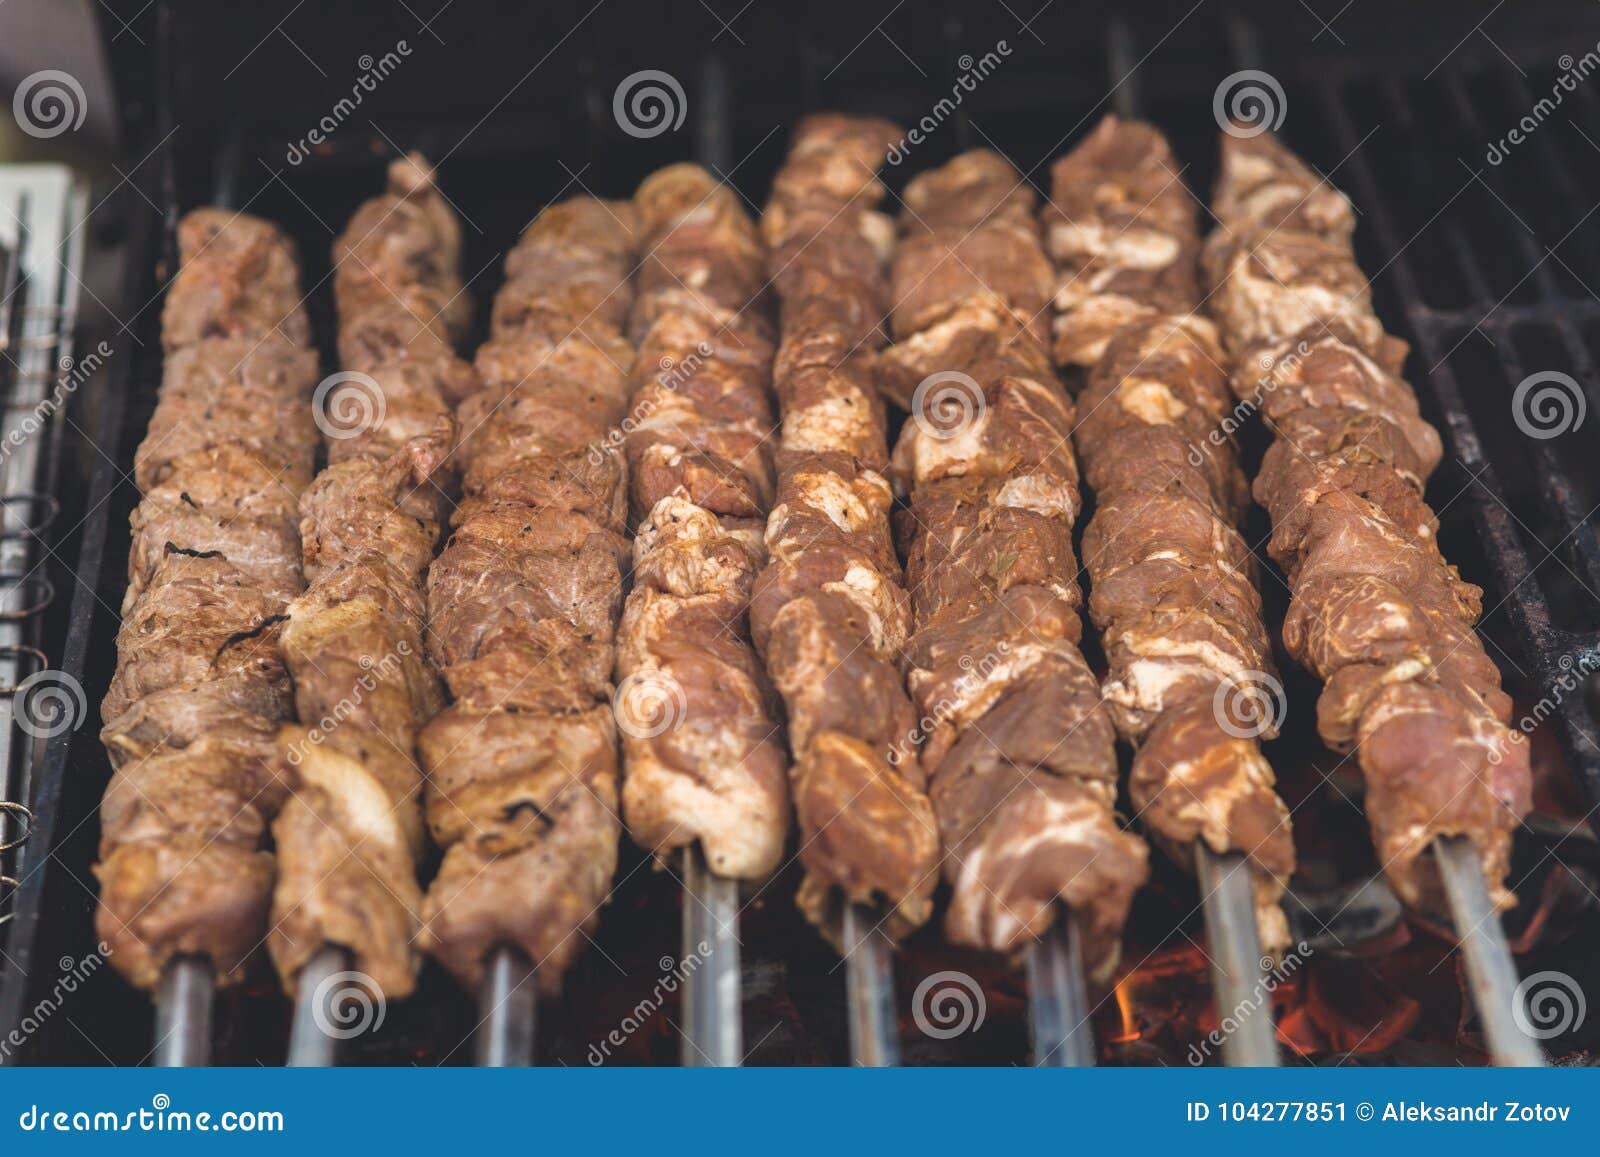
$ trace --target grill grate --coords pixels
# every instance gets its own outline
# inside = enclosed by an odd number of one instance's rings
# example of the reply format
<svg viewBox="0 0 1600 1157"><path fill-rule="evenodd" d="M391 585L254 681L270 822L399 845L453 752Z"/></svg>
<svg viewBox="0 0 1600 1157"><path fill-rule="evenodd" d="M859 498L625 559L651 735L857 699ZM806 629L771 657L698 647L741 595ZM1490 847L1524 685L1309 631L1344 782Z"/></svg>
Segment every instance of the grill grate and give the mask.
<svg viewBox="0 0 1600 1157"><path fill-rule="evenodd" d="M75 360L78 292L85 247L78 228L87 207L87 192L65 167L54 165L0 166L0 287L0 379L4 400L3 432L0 436L0 949L0 1024L12 1024L9 1005L27 971L37 910L26 882L38 880L48 841L59 779L46 765L63 754L74 727L82 727L88 713L79 668L56 667L42 646L57 591L52 575L61 560L49 542L60 539L61 410L99 363L98 353L81 367Z"/></svg>
<svg viewBox="0 0 1600 1157"><path fill-rule="evenodd" d="M1521 645L1495 657L1540 690L1562 685L1575 666L1600 659L1600 633L1592 616L1600 574L1600 546L1595 539L1593 494L1586 496L1554 440L1504 436L1512 405L1512 390L1532 373L1571 365L1591 407L1600 402L1600 387L1580 327L1594 323L1600 302L1564 295L1509 198L1515 196L1493 170L1481 181L1500 214L1494 234L1475 243L1456 216L1442 217L1439 224L1457 261L1469 300L1443 309L1429 304L1423 280L1360 141L1344 92L1326 85L1318 93L1338 148L1349 154L1350 185L1382 252L1395 255L1388 269L1425 369L1411 379L1432 395L1450 454L1455 458L1492 575L1492 587ZM1600 747L1596 746L1591 684L1561 700L1557 709L1565 750L1592 804L1600 803ZM1511 246L1535 283L1536 299L1504 306L1481 256L1502 242ZM1422 145L1422 132L1403 94L1393 82L1383 85L1387 111L1410 145ZM1487 139L1462 77L1452 73L1445 82L1452 109L1475 140ZM1579 604L1554 611L1544 572L1553 558L1586 596ZM1510 505L1519 499L1503 478L1508 469L1534 481L1530 492L1546 520L1535 530ZM1492 344L1493 373L1474 372L1472 386L1492 396L1470 400L1458 366L1482 359L1482 349L1463 350L1480 332ZM1536 135L1541 167L1573 205L1571 178L1560 152ZM1419 148L1404 148L1412 158L1408 176L1422 189L1438 183L1432 157ZM1539 333L1558 360L1530 365L1518 351L1529 333ZM1576 228L1592 245L1593 229L1581 221ZM1499 437L1483 425L1498 422Z"/></svg>

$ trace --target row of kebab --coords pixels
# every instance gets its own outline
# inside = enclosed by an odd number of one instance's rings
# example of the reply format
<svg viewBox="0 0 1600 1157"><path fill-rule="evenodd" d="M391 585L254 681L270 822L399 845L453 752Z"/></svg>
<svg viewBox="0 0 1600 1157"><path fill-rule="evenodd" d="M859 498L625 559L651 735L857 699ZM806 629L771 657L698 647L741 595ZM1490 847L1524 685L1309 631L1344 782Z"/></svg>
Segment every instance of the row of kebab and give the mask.
<svg viewBox="0 0 1600 1157"><path fill-rule="evenodd" d="M1295 866L1291 819L1261 746L1281 719L1256 557L1241 530L1252 496L1271 514L1269 550L1291 589L1282 648L1322 682L1316 723L1330 749L1359 761L1378 858L1399 897L1424 914L1446 907L1428 847L1440 835L1469 837L1502 907L1511 833L1529 806L1529 766L1495 668L1474 631L1481 595L1441 556L1423 490L1442 448L1399 370L1406 348L1382 329L1351 247L1351 204L1269 135L1225 135L1209 237L1165 139L1151 126L1109 117L1054 167L1048 205L999 154L976 150L909 181L894 220L878 172L901 131L882 120L825 114L800 123L758 223L732 190L693 164L659 170L626 202L577 197L541 211L508 256L487 342L469 363L458 222L421 157L393 163L387 192L362 206L334 246L340 373L320 384L292 243L268 222L210 208L187 215L163 319L165 376L134 475L139 488L117 669L102 714L114 774L103 803L98 928L119 971L149 989L173 960L201 956L227 984L265 947L289 992L315 952L337 946L392 1000L411 992L424 954L473 986L494 949L518 949L554 993L608 900L623 832L663 861L690 847L721 877L760 881L799 859L799 908L837 944L845 905L870 905L893 940L929 922L942 880L945 935L959 945L1017 956L1063 919L1076 919L1092 977L1114 975L1122 926L1149 869L1146 838L1188 867L1199 848L1248 857L1263 951L1287 945L1281 900ZM1242 471L1232 429L1258 412L1272 439L1252 486ZM342 427L327 418L363 382L368 413ZM1119 738L1131 749L1130 818L1119 815ZM1085 608L1105 654L1098 675L1082 654ZM1095 512L1073 549L1086 488Z"/></svg>

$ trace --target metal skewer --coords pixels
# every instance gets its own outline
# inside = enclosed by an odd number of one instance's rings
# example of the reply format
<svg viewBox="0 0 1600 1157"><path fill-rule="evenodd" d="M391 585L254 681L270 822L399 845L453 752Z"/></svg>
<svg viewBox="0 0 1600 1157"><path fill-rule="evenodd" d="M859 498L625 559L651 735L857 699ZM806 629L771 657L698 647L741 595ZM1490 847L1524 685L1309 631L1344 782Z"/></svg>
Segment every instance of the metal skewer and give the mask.
<svg viewBox="0 0 1600 1157"><path fill-rule="evenodd" d="M1493 906L1477 853L1467 838L1449 837L1436 840L1433 846L1466 966L1470 987L1495 1063L1510 1066L1542 1066L1545 1062L1540 1048L1516 1026L1514 1015L1517 974L1499 917ZM1412 276L1407 262L1397 260L1405 248L1365 165L1357 158L1350 164L1355 184L1367 195L1363 199L1381 244L1396 256L1393 260L1403 291ZM1266 57L1255 24L1235 13L1224 25L1234 58L1244 67L1257 68ZM1340 147L1353 158L1361 146L1343 105L1322 88L1321 102ZM1422 300L1420 295L1411 291L1409 300Z"/></svg>
<svg viewBox="0 0 1600 1157"><path fill-rule="evenodd" d="M1261 984L1261 958L1250 872L1245 856L1234 853L1219 856L1200 844L1196 849L1197 872L1202 893L1214 991L1219 1016L1227 1016L1230 1010L1248 1011L1221 1048L1226 1064L1237 1066L1276 1066L1280 1063L1271 1008ZM1139 62L1138 49L1131 27L1121 16L1113 16L1107 26L1107 53L1116 89L1112 99L1117 114L1126 119L1136 118L1143 102L1136 74Z"/></svg>
<svg viewBox="0 0 1600 1157"><path fill-rule="evenodd" d="M680 1062L687 1067L738 1067L743 1063L742 992L738 881L713 873L698 842L683 849L680 865L684 887L681 954L678 966L683 975L684 999ZM733 147L735 123L731 76L726 62L714 51L702 58L698 86L694 152L698 161L720 181L725 181L736 164Z"/></svg>
<svg viewBox="0 0 1600 1157"><path fill-rule="evenodd" d="M156 1043L152 1061L158 1067L198 1067L208 1065L210 1060L212 1008L214 993L214 974L210 961L204 957L187 956L175 958L164 968L156 995Z"/></svg>
<svg viewBox="0 0 1600 1157"><path fill-rule="evenodd" d="M1075 918L1064 909L1027 957L1030 1023L1036 1067L1092 1067L1097 1063L1090 1008L1082 961L1081 934Z"/></svg>
<svg viewBox="0 0 1600 1157"><path fill-rule="evenodd" d="M743 1062L741 948L738 932L739 910L737 881L712 873L698 844L683 850L684 889L683 940L679 967L685 972L684 1023L681 1062L686 1067L738 1067Z"/></svg>
<svg viewBox="0 0 1600 1157"><path fill-rule="evenodd" d="M1276 1067L1281 1063L1269 994L1263 984L1264 971L1255 912L1251 873L1247 859L1240 853L1218 855L1201 845L1196 850L1198 881L1203 894L1213 988L1219 1019L1232 1019L1238 1026L1226 1036L1221 1047L1224 1060L1229 1066Z"/></svg>
<svg viewBox="0 0 1600 1157"><path fill-rule="evenodd" d="M520 950L507 944L491 951L485 969L479 1000L479 1025L475 1041L475 1061L479 1067L528 1067L534 1065L537 1022L537 997L534 966Z"/></svg>
<svg viewBox="0 0 1600 1157"><path fill-rule="evenodd" d="M329 1027L336 1023L330 1006L338 996L326 990L329 982L340 973L348 971L353 964L347 950L330 946L319 950L302 968L297 978L297 994L286 1061L286 1067L332 1067L336 1062L338 1038L330 1034Z"/></svg>
<svg viewBox="0 0 1600 1157"><path fill-rule="evenodd" d="M900 1056L889 940L878 928L882 915L872 907L848 902L844 905L842 935L845 951L849 1031L852 1065L866 1067L891 1067L900 1064Z"/></svg>
<svg viewBox="0 0 1600 1157"><path fill-rule="evenodd" d="M1515 1018L1518 978L1501 922L1489 894L1477 851L1471 840L1461 837L1443 837L1434 842L1434 852L1450 905L1472 993L1494 1062L1500 1066L1541 1067L1547 1063L1537 1043L1519 1028Z"/></svg>

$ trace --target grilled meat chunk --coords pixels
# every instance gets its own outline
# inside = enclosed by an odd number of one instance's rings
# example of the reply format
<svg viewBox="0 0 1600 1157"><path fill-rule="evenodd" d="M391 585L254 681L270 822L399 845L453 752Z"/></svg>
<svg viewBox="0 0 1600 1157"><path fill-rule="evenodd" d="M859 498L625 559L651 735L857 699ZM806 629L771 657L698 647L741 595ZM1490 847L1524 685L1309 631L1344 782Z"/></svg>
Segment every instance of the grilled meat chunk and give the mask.
<svg viewBox="0 0 1600 1157"><path fill-rule="evenodd" d="M875 387L875 352L883 345L892 224L875 209L885 192L876 174L900 130L881 120L825 115L807 118L798 127L761 222L780 303L781 332L774 379L781 410L777 496L764 529L769 561L756 583L751 619L757 645L787 709L788 736L795 760L791 778L805 871L797 900L808 917L837 942L844 902L883 906L885 933L897 939L927 921L938 876L938 835L918 752L918 720L898 665L912 619L892 536L886 412Z"/></svg>
<svg viewBox="0 0 1600 1157"><path fill-rule="evenodd" d="M1527 743L1509 721L1512 704L1473 626L1481 610L1481 591L1463 581L1438 550L1435 519L1421 493L1441 454L1439 436L1420 416L1415 394L1399 374L1405 345L1384 333L1351 248L1353 215L1348 202L1268 133L1248 139L1225 135L1213 205L1221 224L1206 248L1214 314L1229 348L1237 354L1231 386L1237 396L1263 408L1275 437L1252 489L1273 520L1270 552L1287 574L1293 596L1283 632L1286 650L1325 684L1318 706L1318 730L1333 749L1356 754L1367 782L1366 807L1380 861L1397 894L1406 904L1436 915L1448 910L1439 875L1426 850L1440 836L1467 836L1476 847L1494 898L1504 908L1515 901L1505 886L1512 832L1531 805Z"/></svg>
<svg viewBox="0 0 1600 1157"><path fill-rule="evenodd" d="M1089 972L1103 981L1115 967L1128 905L1147 874L1147 849L1114 818L1117 770L1112 727L1078 644L1082 632L1071 530L1081 504L1071 438L1076 411L1050 366L1044 322L1052 276L1026 185L1003 159L980 150L910 182L900 229L906 239L893 268L896 344L885 357L885 389L911 406L892 459L896 483L910 500L901 528L915 627L906 650L911 688L929 738L921 754L945 849L944 873L953 890L945 931L958 944L1019 954L1046 932L1066 904L1085 929Z"/></svg>
<svg viewBox="0 0 1600 1157"><path fill-rule="evenodd" d="M507 259L507 281L496 299L492 336L476 357L483 390L460 405L462 498L452 520L453 534L427 575L427 646L453 701L422 728L418 743L427 784L425 818L445 858L423 901L419 944L469 987L478 984L487 954L500 944L515 947L535 964L541 990L556 992L607 897L618 854L617 750L609 681L627 558L622 529L623 466L609 434L625 417L632 348L620 328L632 296L628 273L637 235L632 206L580 197L542 210Z"/></svg>
<svg viewBox="0 0 1600 1157"><path fill-rule="evenodd" d="M132 517L133 538L116 671L102 709L102 737L116 770L102 804L97 932L113 949L113 964L136 985L152 989L173 956L194 954L209 957L222 984L236 982L266 935L275 868L267 828L286 795L274 741L278 725L292 710L292 690L282 642L288 606L302 591L295 502L310 478L316 438L308 406L317 365L300 299L297 259L289 242L273 225L246 215L206 208L187 215L179 225L180 267L165 301L162 326L166 361L156 413L135 457L135 480L144 496Z"/></svg>
<svg viewBox="0 0 1600 1157"><path fill-rule="evenodd" d="M624 443L634 526L633 585L621 623L616 658L616 711L624 755L623 808L632 839L661 859L698 842L712 871L731 878L761 879L780 863L790 821L783 747L772 688L750 641L751 589L767 556L759 525L773 499L771 380L774 348L763 287L765 247L735 193L696 165L673 165L651 175L634 194L643 259L628 325L638 346Z"/></svg>
<svg viewBox="0 0 1600 1157"><path fill-rule="evenodd" d="M1251 860L1258 934L1264 952L1279 952L1289 941L1280 901L1295 864L1290 819L1258 741L1275 736L1280 712L1253 556L1236 528L1246 506L1244 481L1227 423L1233 415L1224 352L1212 323L1198 316L1200 249L1195 207L1164 137L1151 126L1109 117L1053 169L1052 205L1044 217L1064 277L1057 298L1057 360L1090 367L1073 436L1097 505L1082 540L1091 585L1090 618L1102 632L1108 670L1101 692L1117 732L1135 748L1129 793L1144 827L1179 863L1192 867L1198 841L1215 853L1241 852Z"/></svg>

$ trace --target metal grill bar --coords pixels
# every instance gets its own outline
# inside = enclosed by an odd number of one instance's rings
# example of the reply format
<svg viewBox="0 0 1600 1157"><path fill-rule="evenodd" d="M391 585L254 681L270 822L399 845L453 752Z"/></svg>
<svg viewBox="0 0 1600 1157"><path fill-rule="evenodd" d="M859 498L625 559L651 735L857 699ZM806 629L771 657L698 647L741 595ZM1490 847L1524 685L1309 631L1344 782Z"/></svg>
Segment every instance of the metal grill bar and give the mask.
<svg viewBox="0 0 1600 1157"><path fill-rule="evenodd" d="M1600 548L1569 476L1557 458L1550 441L1529 439L1539 481L1538 492L1543 504L1555 520L1592 584L1600 585ZM1496 295L1477 255L1480 247L1474 244L1453 214L1443 214L1438 222L1455 253L1473 298L1491 309ZM1548 265L1519 221L1509 219L1504 230L1520 262L1527 264L1532 280L1545 302L1553 302L1559 295ZM1568 353L1577 364L1583 381L1592 378L1582 340L1562 318L1561 311L1552 311L1544 317L1546 324L1553 322ZM1444 81L1460 123L1477 133L1482 131L1477 115L1457 73L1452 72ZM1494 356L1510 383L1519 383L1528 376L1512 340L1494 341ZM1402 130L1414 136L1421 130L1396 81L1385 81L1384 90ZM1423 188L1430 175L1418 150L1408 150L1414 180ZM1485 184L1504 186L1492 170ZM1596 405L1600 408L1600 391L1590 390ZM1495 197L1505 207L1504 196L1497 190Z"/></svg>

